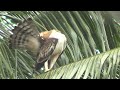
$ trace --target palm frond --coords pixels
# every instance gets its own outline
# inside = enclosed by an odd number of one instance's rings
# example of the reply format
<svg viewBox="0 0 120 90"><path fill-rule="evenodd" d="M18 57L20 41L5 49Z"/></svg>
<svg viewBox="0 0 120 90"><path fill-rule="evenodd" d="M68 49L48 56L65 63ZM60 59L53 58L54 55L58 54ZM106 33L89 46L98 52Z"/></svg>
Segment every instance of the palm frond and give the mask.
<svg viewBox="0 0 120 90"><path fill-rule="evenodd" d="M36 76L35 77L34 79L118 79L120 75L119 73L120 71L119 72L120 68L119 70L120 60L119 58L120 54L120 48L116 48L116 49L111 50L104 53L99 54L82 60L74 62L69 64L56 69L50 71Z"/></svg>

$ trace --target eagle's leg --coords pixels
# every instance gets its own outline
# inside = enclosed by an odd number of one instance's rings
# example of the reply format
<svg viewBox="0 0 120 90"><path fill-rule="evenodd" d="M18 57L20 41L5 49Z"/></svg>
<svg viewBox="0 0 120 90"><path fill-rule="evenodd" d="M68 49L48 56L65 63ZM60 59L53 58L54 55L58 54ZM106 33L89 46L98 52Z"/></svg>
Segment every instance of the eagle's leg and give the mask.
<svg viewBox="0 0 120 90"><path fill-rule="evenodd" d="M45 67L44 72L45 72L49 71L48 66L48 60L47 60L44 65L44 69Z"/></svg>
<svg viewBox="0 0 120 90"><path fill-rule="evenodd" d="M50 59L51 60L47 60L44 65L45 69L44 71L46 72L52 69L55 63L59 56L59 54L55 54L57 55L53 55Z"/></svg>
<svg viewBox="0 0 120 90"><path fill-rule="evenodd" d="M56 54L56 56L55 54L49 63L51 63L49 65L49 69L52 69L59 56L61 54Z"/></svg>

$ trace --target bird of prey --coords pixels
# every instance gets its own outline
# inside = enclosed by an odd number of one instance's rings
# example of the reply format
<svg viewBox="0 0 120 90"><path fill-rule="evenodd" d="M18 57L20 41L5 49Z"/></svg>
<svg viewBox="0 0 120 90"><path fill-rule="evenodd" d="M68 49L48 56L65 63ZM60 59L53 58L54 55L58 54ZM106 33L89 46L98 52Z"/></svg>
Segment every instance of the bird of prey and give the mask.
<svg viewBox="0 0 120 90"><path fill-rule="evenodd" d="M34 22L31 18L27 18L29 19L25 20L17 25L12 31L13 33L14 34L10 35L9 43L9 47L12 48L16 48L21 49L19 48L26 50L33 56L36 58L35 70L37 71L42 67L44 66L45 67L44 71L46 72L50 70L51 70L54 65L56 61L60 56L66 47L67 40L64 34L63 35L60 31L56 30L53 29L53 30L41 32L38 31L36 26L35 26Z"/></svg>

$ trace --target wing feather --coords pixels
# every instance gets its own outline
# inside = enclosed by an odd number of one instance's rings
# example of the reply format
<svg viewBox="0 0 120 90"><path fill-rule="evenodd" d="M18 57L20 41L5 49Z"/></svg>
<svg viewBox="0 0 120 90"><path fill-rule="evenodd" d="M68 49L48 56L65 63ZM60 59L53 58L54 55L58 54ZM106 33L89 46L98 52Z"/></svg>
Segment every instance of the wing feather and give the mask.
<svg viewBox="0 0 120 90"><path fill-rule="evenodd" d="M39 56L38 54L37 62L35 66L36 71L37 70L41 68L47 60L49 60L51 56L54 51L55 48L58 41L59 40L54 38L51 38L47 39L43 45L42 47L41 45Z"/></svg>

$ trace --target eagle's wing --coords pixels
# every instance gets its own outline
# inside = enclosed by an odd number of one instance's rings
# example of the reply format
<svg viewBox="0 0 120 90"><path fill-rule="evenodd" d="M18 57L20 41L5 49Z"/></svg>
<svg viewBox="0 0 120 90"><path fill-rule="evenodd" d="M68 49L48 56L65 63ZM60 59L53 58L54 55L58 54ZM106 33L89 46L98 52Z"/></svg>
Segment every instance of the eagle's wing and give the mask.
<svg viewBox="0 0 120 90"><path fill-rule="evenodd" d="M39 51L41 51L39 53L35 67L36 70L38 70L43 66L46 61L50 59L51 56L55 49L56 45L58 41L59 40L54 38L51 38L47 39L41 47Z"/></svg>
<svg viewBox="0 0 120 90"><path fill-rule="evenodd" d="M42 40L39 35L39 33L36 26L34 24L32 19L31 18L27 18L29 19L22 21L24 22L19 23L18 26L17 26L12 30L13 34L11 35L10 36L9 43L9 47L12 48L16 48L27 49L29 51L36 53L39 48L41 45Z"/></svg>

